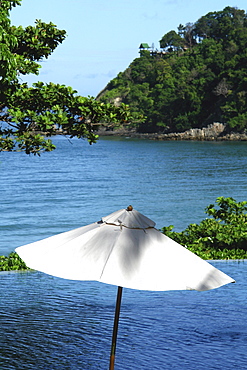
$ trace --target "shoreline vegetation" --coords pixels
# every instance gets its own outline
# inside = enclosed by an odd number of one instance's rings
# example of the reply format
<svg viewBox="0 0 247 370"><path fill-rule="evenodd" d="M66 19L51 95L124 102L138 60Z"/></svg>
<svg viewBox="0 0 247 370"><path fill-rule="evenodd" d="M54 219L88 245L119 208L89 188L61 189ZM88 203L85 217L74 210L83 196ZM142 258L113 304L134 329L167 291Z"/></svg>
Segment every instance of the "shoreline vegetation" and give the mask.
<svg viewBox="0 0 247 370"><path fill-rule="evenodd" d="M247 260L247 201L238 202L234 199L230 197L218 197L215 204L211 204L205 209L205 213L211 217L203 220L198 224L190 224L183 232L177 232L173 231L173 225L162 227L161 232L185 247L189 250L205 260ZM30 270L16 252L12 252L7 256L0 256L0 271L18 271Z"/></svg>

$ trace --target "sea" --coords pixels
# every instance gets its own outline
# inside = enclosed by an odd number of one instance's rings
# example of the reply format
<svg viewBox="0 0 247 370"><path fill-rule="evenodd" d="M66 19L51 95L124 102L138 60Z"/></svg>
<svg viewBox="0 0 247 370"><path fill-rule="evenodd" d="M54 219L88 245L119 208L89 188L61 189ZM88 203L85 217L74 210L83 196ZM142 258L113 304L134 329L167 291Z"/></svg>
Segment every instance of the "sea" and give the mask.
<svg viewBox="0 0 247 370"><path fill-rule="evenodd" d="M90 145L86 141L58 136L53 139L57 147L55 151L37 156L29 156L23 153L0 153L0 255L7 255L17 247L37 240L92 223L113 212L131 205L156 223L156 228L173 225L175 231L183 231L190 223L198 223L206 217L205 208L210 204L214 204L219 196L232 197L237 201L247 200L247 142L211 142L159 141L136 139L125 137L101 137L96 144ZM247 261L208 261L213 265L232 277L236 282L211 291L204 292L182 291L155 292L124 289L123 293L115 362L115 370L212 369L247 369L247 331L246 316L247 284L246 279ZM117 287L96 282L73 281L57 278L38 272L0 272L0 370L80 370L108 370Z"/></svg>

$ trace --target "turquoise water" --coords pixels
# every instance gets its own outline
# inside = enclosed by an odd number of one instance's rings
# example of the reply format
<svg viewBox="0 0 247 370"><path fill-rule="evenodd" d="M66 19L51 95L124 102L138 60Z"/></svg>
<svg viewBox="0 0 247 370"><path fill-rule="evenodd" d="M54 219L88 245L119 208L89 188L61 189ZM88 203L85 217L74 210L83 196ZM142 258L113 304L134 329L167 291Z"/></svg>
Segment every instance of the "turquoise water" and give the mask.
<svg viewBox="0 0 247 370"><path fill-rule="evenodd" d="M184 229L189 223L199 222L205 217L204 208L220 196L233 196L237 201L247 200L247 143L177 142L158 142L141 140L104 138L92 146L78 140L70 142L66 138L56 137L57 150L43 155L39 158L27 156L21 153L0 153L1 216L0 231L0 254L7 254L20 245L93 222L114 211L132 204L136 209L155 221L158 228L173 224L178 231ZM246 347L247 341L246 310L246 274L247 262L218 262L212 263L238 282L209 292L143 292L124 289L117 347L116 369L188 369L247 369ZM36 272L20 273L0 273L0 328L0 369L6 370L107 369L115 304L116 287L92 282L67 281Z"/></svg>

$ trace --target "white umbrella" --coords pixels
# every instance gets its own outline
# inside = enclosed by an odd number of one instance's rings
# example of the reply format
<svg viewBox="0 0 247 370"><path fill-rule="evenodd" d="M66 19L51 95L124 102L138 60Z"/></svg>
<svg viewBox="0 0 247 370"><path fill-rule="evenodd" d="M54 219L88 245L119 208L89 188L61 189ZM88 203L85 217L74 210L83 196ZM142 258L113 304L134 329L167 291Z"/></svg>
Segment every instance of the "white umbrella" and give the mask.
<svg viewBox="0 0 247 370"><path fill-rule="evenodd" d="M70 231L60 234L18 248L15 250L30 268L58 277L75 280L94 280L118 286L118 292L114 325L110 365L110 369L114 369L114 363L118 322L121 302L122 287L143 290L163 291L168 290L194 290L203 291L213 289L229 283L234 282L234 280L171 239L155 229L155 223L131 207L123 209L104 217L98 222Z"/></svg>

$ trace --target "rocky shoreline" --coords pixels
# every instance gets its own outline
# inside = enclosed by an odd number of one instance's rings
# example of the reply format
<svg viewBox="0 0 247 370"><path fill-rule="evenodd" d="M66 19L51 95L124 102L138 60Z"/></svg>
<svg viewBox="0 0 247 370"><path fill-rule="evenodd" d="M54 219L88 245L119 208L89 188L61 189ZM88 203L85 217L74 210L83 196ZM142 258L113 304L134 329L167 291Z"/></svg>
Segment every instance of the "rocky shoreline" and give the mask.
<svg viewBox="0 0 247 370"><path fill-rule="evenodd" d="M115 136L137 138L153 140L177 140L200 141L247 141L247 133L227 132L226 129L226 125L222 123L214 123L207 126L208 127L190 129L184 132L174 133L138 133L134 130L128 129L109 130L105 129L100 129L98 133L100 137L101 136Z"/></svg>

